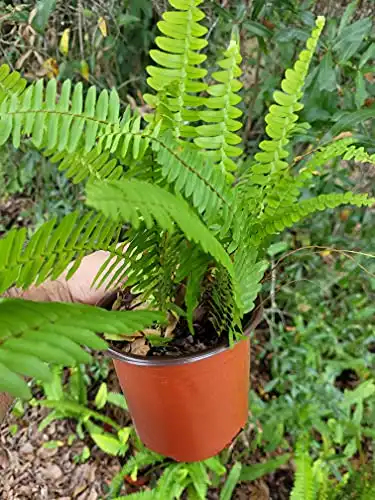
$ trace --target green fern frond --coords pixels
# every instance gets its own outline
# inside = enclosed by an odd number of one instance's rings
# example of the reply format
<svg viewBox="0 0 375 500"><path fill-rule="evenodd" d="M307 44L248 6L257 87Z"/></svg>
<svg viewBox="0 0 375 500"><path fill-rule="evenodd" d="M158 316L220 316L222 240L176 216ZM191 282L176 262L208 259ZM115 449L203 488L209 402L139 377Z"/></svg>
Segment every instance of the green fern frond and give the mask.
<svg viewBox="0 0 375 500"><path fill-rule="evenodd" d="M150 87L161 94L154 96L146 95L145 99L151 106L156 107L164 106L170 111L169 115L172 115L174 132L176 136L189 137L194 134L194 127L185 124L185 122L193 122L200 119L199 114L196 108L202 103L202 99L195 94L206 89L206 85L202 81L208 71L198 67L207 57L198 52L208 44L206 40L202 38L208 30L199 23L206 16L198 7L204 0L169 0L170 5L176 9L163 13L163 20L158 23L158 28L164 36L156 37L156 43L160 50L150 50L150 56L159 66L150 66L146 68L150 76L147 81Z"/></svg>
<svg viewBox="0 0 375 500"><path fill-rule="evenodd" d="M356 145L351 145L346 151L343 157L344 160L353 160L357 162L370 163L374 165L375 163L375 154L371 154L371 155L367 152L365 151L363 147L356 147Z"/></svg>
<svg viewBox="0 0 375 500"><path fill-rule="evenodd" d="M270 196L266 199L268 203L264 212L265 216L270 217L276 215L280 210L284 210L294 204L299 197L302 190L316 173L329 161L338 157L345 157L346 153L357 151L364 156L367 156L362 147L357 150L355 144L355 139L350 137L337 140L319 148L318 150L297 175L293 176L287 173L282 177L275 187L278 191L277 196Z"/></svg>
<svg viewBox="0 0 375 500"><path fill-rule="evenodd" d="M353 160L357 162L368 163L375 164L375 154L370 154L361 146L357 146L357 140L352 137L348 137L337 140L319 148L318 151L313 154L312 158L307 161L305 166L301 169L299 174L297 177L301 178L305 183L317 172L331 160L340 157L344 160Z"/></svg>
<svg viewBox="0 0 375 500"><path fill-rule="evenodd" d="M134 160L141 160L144 156L150 143L151 138L156 138L159 134L161 126L161 122L154 128L149 127L141 131L141 116L137 115L131 116L130 111L126 110L120 124L107 124L99 138L98 142L98 146L100 150L108 151L119 158L126 164L130 163Z"/></svg>
<svg viewBox="0 0 375 500"><path fill-rule="evenodd" d="M166 310L175 296L178 285L184 281L188 276L203 265L202 261L207 262L207 257L200 247L186 241L183 235L178 232L170 234L156 227L152 230L128 230L127 235L128 239L124 245L126 253L125 260L120 254L115 257L110 254L93 282L99 286L105 284L107 288L113 288L126 281L127 287L131 287L132 293L142 295L142 300L153 304L155 301L159 309Z"/></svg>
<svg viewBox="0 0 375 500"><path fill-rule="evenodd" d="M235 106L241 102L241 98L237 93L242 87L242 83L237 79L241 76L242 72L239 66L242 60L240 53L239 43L233 38L230 43L228 48L224 53L224 59L218 61L218 65L223 69L211 75L216 80L217 84L209 86L207 90L210 96L204 102L205 107L209 109L199 112L200 119L209 124L199 126L196 130L198 137L194 139L195 144L201 148L207 150L205 154L215 162L224 171L228 171L232 172L236 169L236 165L232 158L242 155L242 149L237 145L242 141L241 136L237 133L243 124L235 118L242 116L242 111Z"/></svg>
<svg viewBox="0 0 375 500"><path fill-rule="evenodd" d="M9 98L4 100L0 106L0 145L5 143L11 135L14 146L18 149L22 135L30 136L35 147L53 150L73 152L83 145L84 151L88 152L96 146L97 138L101 131L109 125L121 127L119 114L120 104L119 97L115 89L109 93L104 89L97 99L95 86L90 87L84 99L83 92L83 87L81 83L75 84L73 93L71 81L67 80L63 83L60 95L57 94L57 80L50 80L45 87L42 79L36 83L29 85L20 95L14 94Z"/></svg>
<svg viewBox="0 0 375 500"><path fill-rule="evenodd" d="M131 180L122 180L106 183L105 185L93 184L88 186L88 204L103 212L107 216L115 221L121 220L130 222L134 229L138 229L143 224L150 230L156 222L159 227L172 233L176 225L184 233L187 238L201 246L204 251L213 257L231 273L233 271L231 259L218 241L182 198L178 197L159 187L143 181Z"/></svg>
<svg viewBox="0 0 375 500"><path fill-rule="evenodd" d="M206 256L200 256L200 259L192 261L193 265L189 274L186 287L185 300L186 309L188 326L191 334L194 334L193 315L194 311L199 304L199 300L201 296L202 290L202 281L204 276L207 271L208 265L208 261Z"/></svg>
<svg viewBox="0 0 375 500"><path fill-rule="evenodd" d="M231 343L237 337L237 333L241 332L240 317L239 317L237 305L234 299L234 290L233 281L227 271L221 266L214 270L213 282L209 290L210 302L210 320L213 325L218 336L225 334L229 334L229 339ZM237 328L240 330L237 332Z"/></svg>
<svg viewBox="0 0 375 500"><path fill-rule="evenodd" d="M235 289L237 306L241 317L245 314L253 309L255 301L261 288L261 281L268 266L268 262L264 260L257 261L258 251L256 248L249 246L247 247L243 246L238 249L234 255Z"/></svg>
<svg viewBox="0 0 375 500"><path fill-rule="evenodd" d="M355 194L350 191L345 193L335 193L323 195L303 200L278 213L273 217L261 219L260 223L261 227L257 229L260 239L266 235L276 234L300 221L304 218L316 212L331 208L335 208L341 205L348 204L354 205L359 207L364 206L372 206L375 202L375 198L369 198L367 194Z"/></svg>
<svg viewBox="0 0 375 500"><path fill-rule="evenodd" d="M0 104L5 100L15 95L16 96L22 93L27 83L25 79L21 78L20 74L17 72L10 72L9 66L5 64L0 66Z"/></svg>
<svg viewBox="0 0 375 500"><path fill-rule="evenodd" d="M76 272L84 256L96 250L107 250L113 255L121 254L120 250L115 248L118 240L119 226L101 215L90 212L83 216L78 211L64 217L60 224L56 226L56 218L42 225L35 233L26 245L26 228L11 230L0 242L0 293L5 292L11 285L26 288L33 284L39 284L49 278L56 279L70 266L71 262L75 260L68 273L69 278Z"/></svg>
<svg viewBox="0 0 375 500"><path fill-rule="evenodd" d="M295 180L298 181L300 186L304 185L318 172L320 172L321 168L326 165L330 161L339 157L343 157L352 145L356 148L354 144L357 141L353 137L343 138L332 142L326 145L319 147L318 149L300 170Z"/></svg>
<svg viewBox="0 0 375 500"><path fill-rule="evenodd" d="M115 158L111 158L109 151L101 152L100 148L97 147L88 153L81 151L72 153L62 152L52 154L49 160L53 163L59 163L58 170L64 172L66 177L71 180L75 184L91 179L102 180L119 180L123 175L124 169ZM47 152L44 156L47 156L51 153Z"/></svg>
<svg viewBox="0 0 375 500"><path fill-rule="evenodd" d="M266 199L264 204L272 203L273 198L277 200L278 191L275 187L288 168L288 163L284 160L289 156L289 152L286 148L290 141L289 137L298 118L297 112L304 106L300 103L303 93L303 88L310 63L324 25L324 18L318 17L316 25L306 45L306 49L302 51L293 69L288 69L281 84L282 90L274 93L275 104L271 106L268 114L265 119L267 124L266 133L271 138L260 143L261 152L255 155L255 159L258 163L253 166L250 180L251 184L260 186L260 189L265 190Z"/></svg>
<svg viewBox="0 0 375 500"><path fill-rule="evenodd" d="M317 500L329 500L329 491L331 487L329 479L329 469L324 461L319 459L314 462L313 467L313 474L315 485L315 489L317 493Z"/></svg>
<svg viewBox="0 0 375 500"><path fill-rule="evenodd" d="M161 165L161 175L170 183L174 184L176 191L182 193L187 199L191 201L200 214L204 213L206 219L211 221L220 215L228 225L233 215L234 198L225 176L222 171L205 158L205 155L186 143L177 142L169 132L153 140L153 148L157 153L156 161Z"/></svg>
<svg viewBox="0 0 375 500"><path fill-rule="evenodd" d="M149 296L152 292L156 298L156 303L162 310L166 309L168 304L174 299L176 292L176 285L174 278L179 265L179 250L185 242L182 235L173 233L163 232L159 241L158 247L154 253L155 261L152 268L148 267L143 269L144 276L142 285L135 287L135 291L144 295L148 287L149 291L146 296ZM132 268L130 268L130 280L133 280L132 272ZM150 258L146 253L146 258Z"/></svg>
<svg viewBox="0 0 375 500"><path fill-rule="evenodd" d="M315 496L313 472L312 461L307 449L303 444L297 443L295 458L296 470L294 484L290 499L293 500L315 500Z"/></svg>
<svg viewBox="0 0 375 500"><path fill-rule="evenodd" d="M162 234L159 229L150 230L146 229L142 230L137 230L129 229L127 232L127 238L123 245L122 253L126 253L126 260L121 253L115 256L109 255L107 259L103 264L98 272L93 284L99 287L105 284L107 288L114 288L127 279L127 286L136 288L136 293L142 293L146 299L154 292L154 286L157 281L154 275L160 265L159 256L159 246L161 242Z"/></svg>
<svg viewBox="0 0 375 500"><path fill-rule="evenodd" d="M100 331L116 334L130 334L149 326L155 321L164 321L165 316L157 312L145 311L109 312L98 308L75 304L51 303L40 303L14 299L0 299L0 390L8 392L16 397L29 398L31 394L26 382L20 378L17 373L49 381L51 374L46 363L57 363L69 366L90 361L90 355L80 347L85 346L95 349L106 349L106 343L95 334Z"/></svg>

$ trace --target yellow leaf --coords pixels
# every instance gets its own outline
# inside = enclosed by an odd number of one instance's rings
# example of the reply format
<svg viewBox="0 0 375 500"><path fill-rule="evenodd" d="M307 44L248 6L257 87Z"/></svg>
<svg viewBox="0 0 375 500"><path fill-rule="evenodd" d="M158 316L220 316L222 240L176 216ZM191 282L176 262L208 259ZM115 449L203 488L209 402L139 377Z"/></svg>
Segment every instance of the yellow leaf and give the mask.
<svg viewBox="0 0 375 500"><path fill-rule="evenodd" d="M104 38L108 35L106 22L104 18L102 17L101 16L98 20L98 26L101 33Z"/></svg>
<svg viewBox="0 0 375 500"><path fill-rule="evenodd" d="M47 77L51 79L57 77L59 73L59 67L57 61L53 58L49 58L43 62L43 67L47 72Z"/></svg>
<svg viewBox="0 0 375 500"><path fill-rule="evenodd" d="M60 41L59 48L60 52L64 55L66 56L68 54L69 48L70 28L66 28L63 33Z"/></svg>
<svg viewBox="0 0 375 500"><path fill-rule="evenodd" d="M340 220L344 222L346 222L349 218L351 214L351 210L349 209L343 209L340 213Z"/></svg>
<svg viewBox="0 0 375 500"><path fill-rule="evenodd" d="M320 254L323 257L327 257L331 255L331 251L329 250L323 250L325 251L321 251Z"/></svg>
<svg viewBox="0 0 375 500"><path fill-rule="evenodd" d="M89 80L89 67L88 63L84 60L82 60L80 64L80 72L82 77L87 81Z"/></svg>

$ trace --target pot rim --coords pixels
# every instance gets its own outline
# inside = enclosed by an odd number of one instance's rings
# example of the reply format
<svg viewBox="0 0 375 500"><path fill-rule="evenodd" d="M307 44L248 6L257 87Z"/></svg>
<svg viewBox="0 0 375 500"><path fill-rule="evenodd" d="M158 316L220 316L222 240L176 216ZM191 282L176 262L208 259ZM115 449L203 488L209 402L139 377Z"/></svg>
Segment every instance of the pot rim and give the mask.
<svg viewBox="0 0 375 500"><path fill-rule="evenodd" d="M111 358L134 365L141 366L176 366L183 365L206 359L225 351L231 348L231 346L223 345L218 346L199 353L194 353L178 357L164 356L156 356L152 357L133 355L126 354L112 347L108 348L106 352Z"/></svg>
<svg viewBox="0 0 375 500"><path fill-rule="evenodd" d="M116 360L139 366L151 366L155 367L168 366L179 366L188 364L209 358L213 356L224 352L232 348L240 342L244 340L248 340L250 335L255 329L261 321L263 313L262 305L257 301L254 314L250 325L247 329L247 334L240 340L231 346L223 343L214 348L213 348L200 352L177 357L167 356L160 356L150 357L126 354L110 346L106 351L107 355Z"/></svg>

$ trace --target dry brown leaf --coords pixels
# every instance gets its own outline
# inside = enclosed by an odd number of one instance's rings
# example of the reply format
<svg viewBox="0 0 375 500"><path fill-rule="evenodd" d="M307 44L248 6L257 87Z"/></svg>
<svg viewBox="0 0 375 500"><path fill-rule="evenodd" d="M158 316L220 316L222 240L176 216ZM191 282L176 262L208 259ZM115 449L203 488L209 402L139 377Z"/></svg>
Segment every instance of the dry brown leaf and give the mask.
<svg viewBox="0 0 375 500"><path fill-rule="evenodd" d="M36 51L34 49L33 54L34 56L37 60L41 67L42 65L42 68L45 62L44 58Z"/></svg>
<svg viewBox="0 0 375 500"><path fill-rule="evenodd" d="M344 131L342 132L333 138L333 141L339 140L345 138L352 137L353 135L353 133L349 131Z"/></svg>
<svg viewBox="0 0 375 500"><path fill-rule="evenodd" d="M166 327L165 334L165 338L169 338L173 337L173 333L178 323L179 319L179 317L170 312L169 314L168 312L168 326Z"/></svg>
<svg viewBox="0 0 375 500"><path fill-rule="evenodd" d="M122 334L124 335L118 334L104 334L105 339L110 340L116 341L133 342L135 339L143 337L143 333L139 332L136 332L131 335Z"/></svg>
<svg viewBox="0 0 375 500"><path fill-rule="evenodd" d="M259 481L258 483L250 486L250 498L253 500L270 500L270 494L269 489L267 485L264 481Z"/></svg>
<svg viewBox="0 0 375 500"><path fill-rule="evenodd" d="M146 340L143 336L142 338L136 339L131 345L131 353L134 355L142 356L146 356L150 349L149 345L148 345Z"/></svg>
<svg viewBox="0 0 375 500"><path fill-rule="evenodd" d="M16 62L15 64L15 68L18 70L22 68L25 62L29 57L32 53L33 51L30 49L22 55L21 56Z"/></svg>
<svg viewBox="0 0 375 500"><path fill-rule="evenodd" d="M145 328L142 332L144 336L150 335L154 335L161 336L162 333L160 329Z"/></svg>

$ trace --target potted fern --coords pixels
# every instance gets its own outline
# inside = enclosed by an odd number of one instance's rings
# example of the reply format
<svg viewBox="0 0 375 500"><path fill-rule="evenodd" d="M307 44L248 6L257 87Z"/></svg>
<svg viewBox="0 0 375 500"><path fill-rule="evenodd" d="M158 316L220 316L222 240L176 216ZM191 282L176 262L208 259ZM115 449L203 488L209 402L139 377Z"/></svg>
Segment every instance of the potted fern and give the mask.
<svg viewBox="0 0 375 500"><path fill-rule="evenodd" d="M74 305L29 303L10 299L0 301L0 389L22 397L29 397L28 386L17 374L47 379L50 374L46 362L70 364L87 361L87 353L78 346L102 349L108 346L95 332L106 332L115 367L139 435L150 449L182 461L202 460L219 452L245 424L248 412L249 372L249 333L256 320L251 316L267 264L265 257L270 238L314 212L344 204L371 205L375 200L361 194L335 193L301 199L301 191L308 187L315 172L333 157L375 162L352 138L338 139L317 148L304 158L293 159L290 142L301 126L297 123L308 68L325 21L320 17L294 67L287 71L266 118L268 139L261 142L248 170L239 176L235 162L243 153L240 145L240 46L235 34L211 78L216 82L206 83L206 70L201 67L206 58L204 54L206 28L201 23L205 14L197 7L203 0L168 0L174 9L164 14L159 26L162 35L155 40L158 48L149 53L157 65L147 68L152 93L144 97L154 112L144 117L121 110L119 97L115 89L97 94L92 86L84 98L82 84L37 81L30 85L5 65L0 68L0 144L11 140L15 148L28 143L51 159L74 183L85 182L89 212L68 214L58 225L54 219L41 226L26 244L25 230L13 230L0 241L0 294L12 285L24 288L53 279L68 269L68 279L74 275L84 256L95 250L108 250L109 256L92 285L126 286L126 297L116 301L115 311Z"/></svg>

